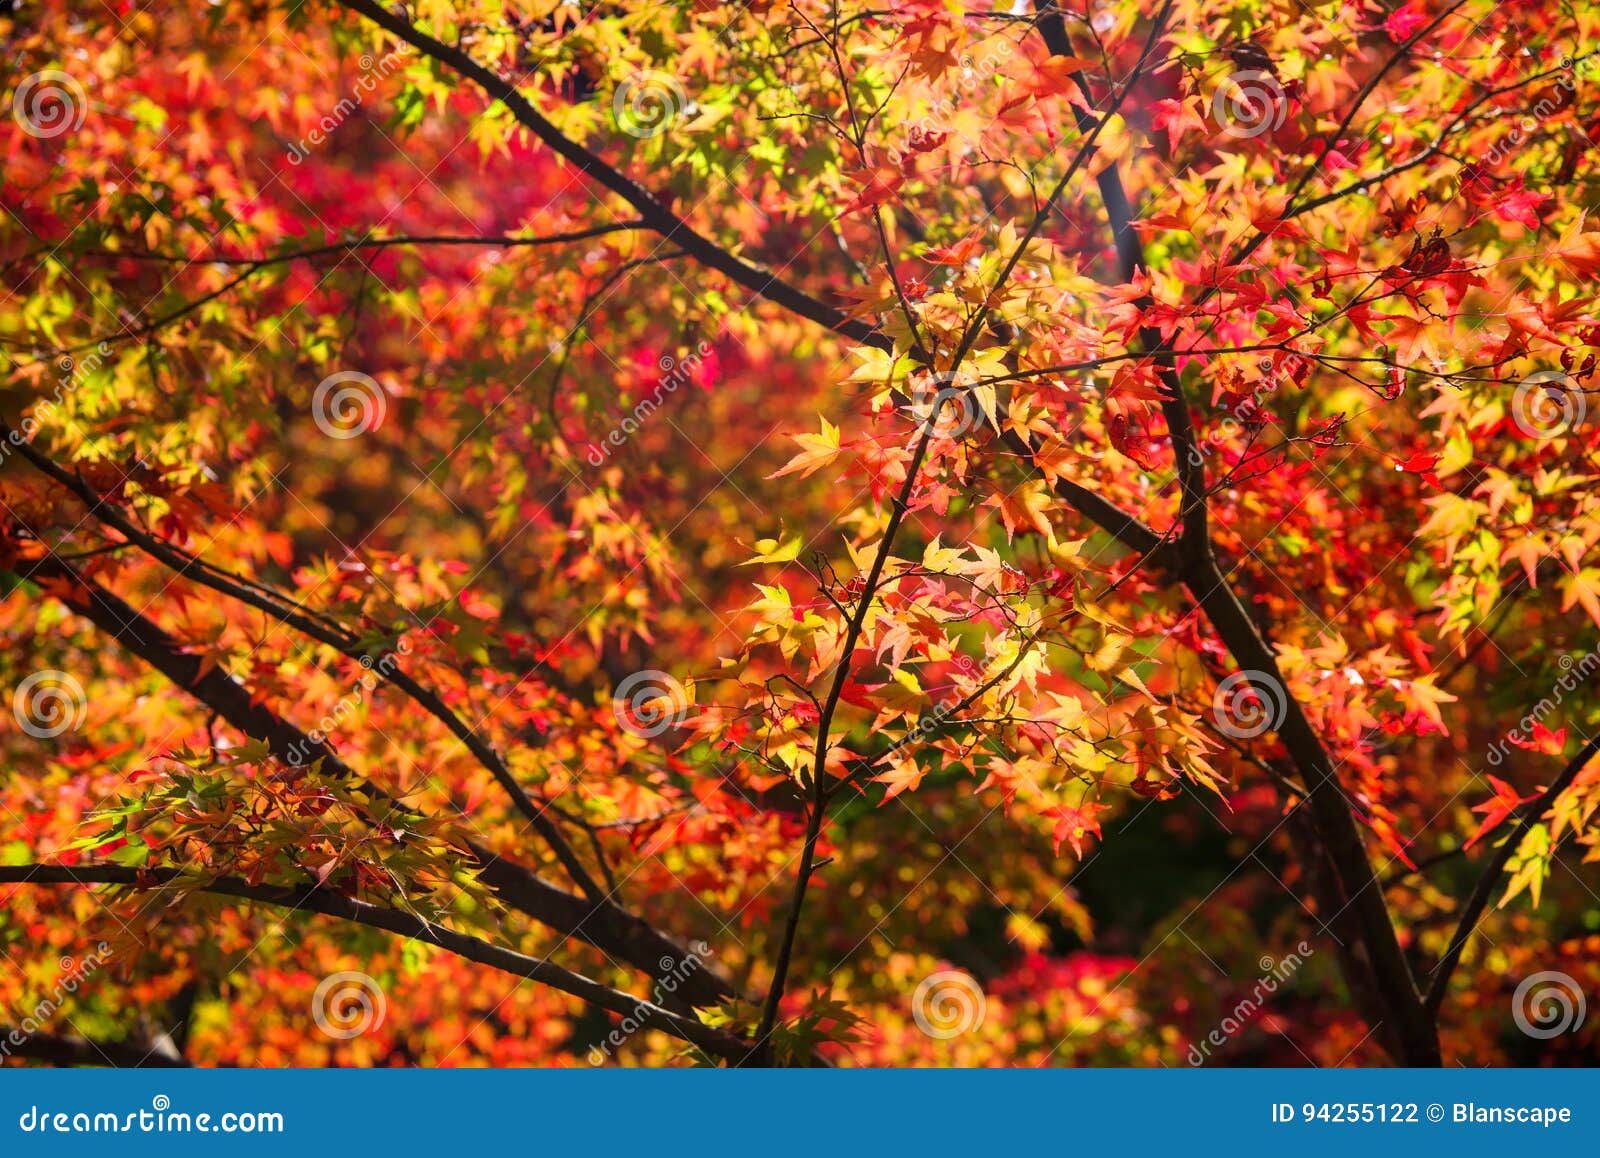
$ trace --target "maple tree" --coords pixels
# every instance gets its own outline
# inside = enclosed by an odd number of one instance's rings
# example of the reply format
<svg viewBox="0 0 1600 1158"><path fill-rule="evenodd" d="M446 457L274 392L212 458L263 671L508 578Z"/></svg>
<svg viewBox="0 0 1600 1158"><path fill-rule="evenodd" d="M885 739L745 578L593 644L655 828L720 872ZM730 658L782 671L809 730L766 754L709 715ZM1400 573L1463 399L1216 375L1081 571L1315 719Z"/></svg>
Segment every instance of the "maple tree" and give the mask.
<svg viewBox="0 0 1600 1158"><path fill-rule="evenodd" d="M1267 976L1276 996L1203 1050L1206 1064L1477 1064L1593 1058L1595 1026L1529 1033L1524 978L1560 974L1569 1006L1600 983L1600 714L1590 690L1600 626L1594 277L1599 9L1544 0L1110 0L1022 5L421 0L77 5L48 0L8 6L0 326L0 672L13 704L0 718L0 1057L119 1064L1182 1064Z"/></svg>

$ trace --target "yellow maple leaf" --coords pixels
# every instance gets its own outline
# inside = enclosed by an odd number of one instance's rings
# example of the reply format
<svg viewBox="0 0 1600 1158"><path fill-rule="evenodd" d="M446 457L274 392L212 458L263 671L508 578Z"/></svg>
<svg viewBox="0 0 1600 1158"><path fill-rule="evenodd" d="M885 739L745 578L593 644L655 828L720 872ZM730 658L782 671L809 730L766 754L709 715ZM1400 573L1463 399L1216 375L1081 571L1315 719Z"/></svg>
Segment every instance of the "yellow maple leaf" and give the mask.
<svg viewBox="0 0 1600 1158"><path fill-rule="evenodd" d="M821 417L822 430L820 434L800 434L793 436L803 449L782 468L767 477L773 480L798 471L806 478L836 458L841 449L839 428Z"/></svg>

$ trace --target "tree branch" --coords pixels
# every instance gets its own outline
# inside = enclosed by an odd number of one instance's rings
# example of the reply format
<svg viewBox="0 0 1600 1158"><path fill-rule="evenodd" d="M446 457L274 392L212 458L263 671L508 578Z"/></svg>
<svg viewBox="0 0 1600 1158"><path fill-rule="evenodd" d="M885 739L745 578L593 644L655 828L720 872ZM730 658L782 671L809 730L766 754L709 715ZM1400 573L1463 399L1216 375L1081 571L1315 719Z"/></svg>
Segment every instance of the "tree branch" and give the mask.
<svg viewBox="0 0 1600 1158"><path fill-rule="evenodd" d="M1286 708L1277 731L1308 789L1306 798L1347 905L1355 910L1378 990L1394 1027L1403 1062L1413 1065L1438 1065L1439 1049L1433 1017L1424 1007L1357 826L1323 744L1278 667L1275 652L1262 635L1219 568L1209 530L1203 455L1197 453L1192 422L1170 344L1148 327L1139 328L1139 343L1156 362L1165 393L1161 405L1172 443L1181 492L1177 562L1185 586L1252 684L1265 680L1275 686L1261 689L1265 701L1281 700ZM1145 264L1143 248L1132 226L1132 207L1116 167L1108 166L1099 173L1099 185L1115 241L1123 281L1130 281ZM1061 12L1051 3L1039 11L1040 32L1052 54L1073 55ZM1296 193L1311 179L1315 166L1302 175ZM1375 76L1357 102L1357 107L1378 80ZM1195 308L1208 299L1215 289L1205 291ZM1075 495L1067 501L1078 507L1083 496ZM1087 114L1074 109L1080 127Z"/></svg>
<svg viewBox="0 0 1600 1158"><path fill-rule="evenodd" d="M63 586L57 593L72 608L220 716L241 733L264 742L278 759L317 758L326 774L355 784L363 779L326 746L315 741L253 698L251 690L217 667L203 667L201 660L117 596L90 582L58 560L48 558L17 567L31 577L54 580ZM595 903L555 887L526 868L496 854L475 841L463 837L462 844L479 865L479 877L510 906L554 929L562 937L577 937L656 979L668 975L686 951L652 926L610 902ZM733 995L733 989L711 968L693 971L676 990L688 1005L713 1006ZM368 784L368 790L378 803L394 803L379 787Z"/></svg>
<svg viewBox="0 0 1600 1158"><path fill-rule="evenodd" d="M564 233L531 237L504 235L404 235L378 238L369 236L282 253L254 257L168 254L144 250L127 250L103 249L82 251L85 255L186 265L246 266L254 270L328 255L375 249L436 246L449 247L535 248L581 241L620 232L637 231L645 228L643 221L629 221L589 227Z"/></svg>
<svg viewBox="0 0 1600 1158"><path fill-rule="evenodd" d="M693 1044L718 1057L732 1060L743 1056L749 1047L737 1038L553 964L454 931L411 914L366 903L321 888L250 884L236 878L205 879L174 869L141 869L110 865L70 866L32 864L0 867L0 884L110 884L141 888L156 884L195 882L201 891L219 896L321 914L389 932L430 944L463 958L558 989L595 1006L631 1018Z"/></svg>
<svg viewBox="0 0 1600 1158"><path fill-rule="evenodd" d="M262 590L241 584L146 532L80 478L49 458L1 420L0 439L13 445L30 464L84 501L91 515L179 575L266 612L299 631L353 659L372 661L359 647L357 637L339 631ZM482 766L486 768L553 851L576 885L594 902L603 902L607 895L590 874L546 811L550 805L535 802L517 781L499 754L430 690L421 685L392 662L371 663L370 670L399 689L452 732Z"/></svg>
<svg viewBox="0 0 1600 1158"><path fill-rule="evenodd" d="M638 214L642 223L707 267L720 272L748 290L826 328L862 344L886 350L893 348L890 339L865 322L854 319L776 276L747 263L692 228L654 194L581 145L562 134L514 85L464 52L429 35L373 0L339 0L343 7L359 13L435 61L445 65L477 84L492 98L504 104L516 121L585 175L624 199Z"/></svg>
<svg viewBox="0 0 1600 1158"><path fill-rule="evenodd" d="M869 569L860 598L850 618L841 645L839 665L819 715L812 781L812 800L796 884L757 1035L758 1046L764 1044L775 1023L787 975L828 802L825 767L832 746L830 734L833 718L850 674L852 656L896 536L908 509L921 465L936 430L941 405L945 398L936 397L932 413L925 421L908 466L905 481L892 503L890 516ZM1153 21L1147 40L1125 83L1116 92L1105 110L1094 116L1081 112L1078 123L1084 139L997 275L987 299L997 299L1081 167L1093 155L1100 132L1120 108L1142 72L1164 28L1175 0L1166 0ZM985 314L980 310L966 326L950 359L950 372L958 371L985 325Z"/></svg>
<svg viewBox="0 0 1600 1158"><path fill-rule="evenodd" d="M30 1034L16 1027L0 1025L0 1058L24 1058L62 1066L102 1066L116 1068L189 1068L189 1062L163 1052L158 1046L126 1041L114 1042L37 1033Z"/></svg>
<svg viewBox="0 0 1600 1158"><path fill-rule="evenodd" d="M1506 864L1520 845L1527 832L1539 821L1600 750L1600 735L1587 742L1550 785L1527 809L1515 829L1491 854L1460 918L1447 950L1434 969L1425 1000L1427 1010L1436 1014L1442 1003L1451 977L1457 966L1465 946L1487 906Z"/></svg>

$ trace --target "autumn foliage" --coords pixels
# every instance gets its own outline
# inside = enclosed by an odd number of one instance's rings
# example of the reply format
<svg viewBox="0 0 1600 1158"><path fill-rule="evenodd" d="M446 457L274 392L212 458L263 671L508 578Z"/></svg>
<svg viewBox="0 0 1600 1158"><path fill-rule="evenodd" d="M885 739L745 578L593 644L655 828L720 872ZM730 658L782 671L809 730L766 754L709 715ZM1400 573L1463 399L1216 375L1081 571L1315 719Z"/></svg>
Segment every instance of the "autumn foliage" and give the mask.
<svg viewBox="0 0 1600 1158"><path fill-rule="evenodd" d="M1169 1065L1572 1064L1600 1056L1600 901L1600 495L1599 230L1600 8L1542 0L1096 0L1030 5L379 0L84 5L48 0L0 6L10 67L0 128L0 687L0 1057L239 1065Z"/></svg>

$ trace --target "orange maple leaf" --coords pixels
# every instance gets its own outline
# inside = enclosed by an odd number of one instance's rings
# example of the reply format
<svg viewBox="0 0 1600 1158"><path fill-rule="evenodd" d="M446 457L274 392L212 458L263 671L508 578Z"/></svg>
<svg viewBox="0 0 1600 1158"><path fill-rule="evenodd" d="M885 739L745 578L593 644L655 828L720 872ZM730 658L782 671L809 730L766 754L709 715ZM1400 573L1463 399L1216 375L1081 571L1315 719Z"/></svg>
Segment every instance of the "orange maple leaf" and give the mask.
<svg viewBox="0 0 1600 1158"><path fill-rule="evenodd" d="M1063 805L1050 808L1043 814L1056 820L1052 835L1055 851L1059 855L1062 843L1067 842L1071 844L1075 855L1081 859L1085 837L1092 835L1098 839L1101 835L1101 826L1097 816L1109 807L1089 800L1076 807Z"/></svg>

